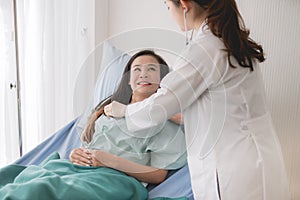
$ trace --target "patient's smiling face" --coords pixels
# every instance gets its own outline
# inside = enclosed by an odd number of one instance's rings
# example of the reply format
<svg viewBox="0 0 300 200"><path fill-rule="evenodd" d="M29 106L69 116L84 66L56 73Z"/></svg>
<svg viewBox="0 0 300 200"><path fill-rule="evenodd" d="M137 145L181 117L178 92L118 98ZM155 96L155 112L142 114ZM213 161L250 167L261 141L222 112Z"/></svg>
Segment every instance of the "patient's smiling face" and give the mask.
<svg viewBox="0 0 300 200"><path fill-rule="evenodd" d="M148 55L144 55L136 58L131 65L130 78L129 85L130 83L134 95L150 96L151 94L155 93L158 88L159 88L160 80L160 66L158 62L155 57Z"/></svg>

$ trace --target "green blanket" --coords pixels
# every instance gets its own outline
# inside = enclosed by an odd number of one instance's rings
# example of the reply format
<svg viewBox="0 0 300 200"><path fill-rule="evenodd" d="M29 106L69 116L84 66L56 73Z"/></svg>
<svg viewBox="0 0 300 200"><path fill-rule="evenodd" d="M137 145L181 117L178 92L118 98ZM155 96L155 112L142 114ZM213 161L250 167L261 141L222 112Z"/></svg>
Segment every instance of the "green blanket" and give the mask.
<svg viewBox="0 0 300 200"><path fill-rule="evenodd" d="M74 165L67 160L59 159L59 154L55 153L38 166L30 166L26 167L18 165L10 165L4 168L0 169L0 200L9 200L40 200L55 200L57 199L66 200L70 199L74 200L79 199L96 200L144 200L148 198L148 194L146 188L137 180L119 171L113 169L102 167L87 167ZM155 198L158 200L169 199L167 198ZM183 200L187 198L179 198Z"/></svg>

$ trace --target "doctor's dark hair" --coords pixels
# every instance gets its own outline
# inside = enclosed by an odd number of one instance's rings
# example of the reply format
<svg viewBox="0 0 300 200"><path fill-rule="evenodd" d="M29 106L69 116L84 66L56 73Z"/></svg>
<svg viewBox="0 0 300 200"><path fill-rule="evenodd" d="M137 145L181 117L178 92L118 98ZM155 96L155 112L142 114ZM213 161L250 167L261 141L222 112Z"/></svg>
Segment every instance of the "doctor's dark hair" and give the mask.
<svg viewBox="0 0 300 200"><path fill-rule="evenodd" d="M228 54L228 59L230 66L235 68L231 61L231 55L238 61L239 65L243 67L247 67L253 70L253 63L255 59L262 63L265 59L264 54L262 46L258 44L253 40L249 37L250 31L246 28L243 20L238 10L235 0L194 0L199 6L206 10L208 14L206 19L207 24L214 35L221 38L226 48L225 50ZM175 5L180 6L180 0L171 0ZM185 1L190 1L188 0L182 0Z"/></svg>

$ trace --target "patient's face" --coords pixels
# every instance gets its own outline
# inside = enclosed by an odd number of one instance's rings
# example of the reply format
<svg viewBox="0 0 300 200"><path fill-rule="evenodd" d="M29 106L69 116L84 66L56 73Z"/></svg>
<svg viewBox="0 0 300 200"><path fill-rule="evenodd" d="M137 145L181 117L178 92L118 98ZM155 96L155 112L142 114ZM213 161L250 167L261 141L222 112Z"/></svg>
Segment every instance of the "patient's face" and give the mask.
<svg viewBox="0 0 300 200"><path fill-rule="evenodd" d="M134 93L148 94L152 94L155 93L159 86L160 82L160 67L158 61L152 56L147 55L143 55L136 58L133 62L131 66L130 77L130 81L129 83Z"/></svg>

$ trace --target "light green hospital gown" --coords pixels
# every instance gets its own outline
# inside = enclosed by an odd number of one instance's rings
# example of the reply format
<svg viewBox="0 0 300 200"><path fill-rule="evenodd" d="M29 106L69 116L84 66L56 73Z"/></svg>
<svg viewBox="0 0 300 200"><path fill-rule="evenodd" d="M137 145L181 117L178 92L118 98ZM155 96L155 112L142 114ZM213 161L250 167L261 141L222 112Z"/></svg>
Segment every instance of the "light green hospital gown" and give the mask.
<svg viewBox="0 0 300 200"><path fill-rule="evenodd" d="M37 200L41 199L46 200L75 199L94 199L105 200L109 199L120 200L144 200L148 199L148 193L144 184L120 171L104 167L93 167L76 165L72 164L69 160L59 159L59 154L56 152L47 158L44 162L37 166L33 165L29 166L10 165L4 168L0 169L0 200L11 200L24 199ZM185 144L184 135L179 126L173 123L168 121L164 124L148 130L139 132L140 138L134 137L127 130L124 119L110 119L102 115L96 122L95 127L95 133L91 143L85 144L86 148L93 149L100 149L138 163L164 169L176 169L182 167L186 162ZM163 200L171 198L155 198L155 200ZM182 200L187 198L183 197ZM145 137L147 135L151 136Z"/></svg>
<svg viewBox="0 0 300 200"><path fill-rule="evenodd" d="M167 121L163 124L133 134L128 131L124 118L117 119L113 118L109 118L102 114L95 123L95 132L92 140L89 144L85 143L83 145L88 149L95 149L105 151L129 160L141 164L151 166L162 169L177 169L186 164L186 155L185 136L180 126L172 122Z"/></svg>

